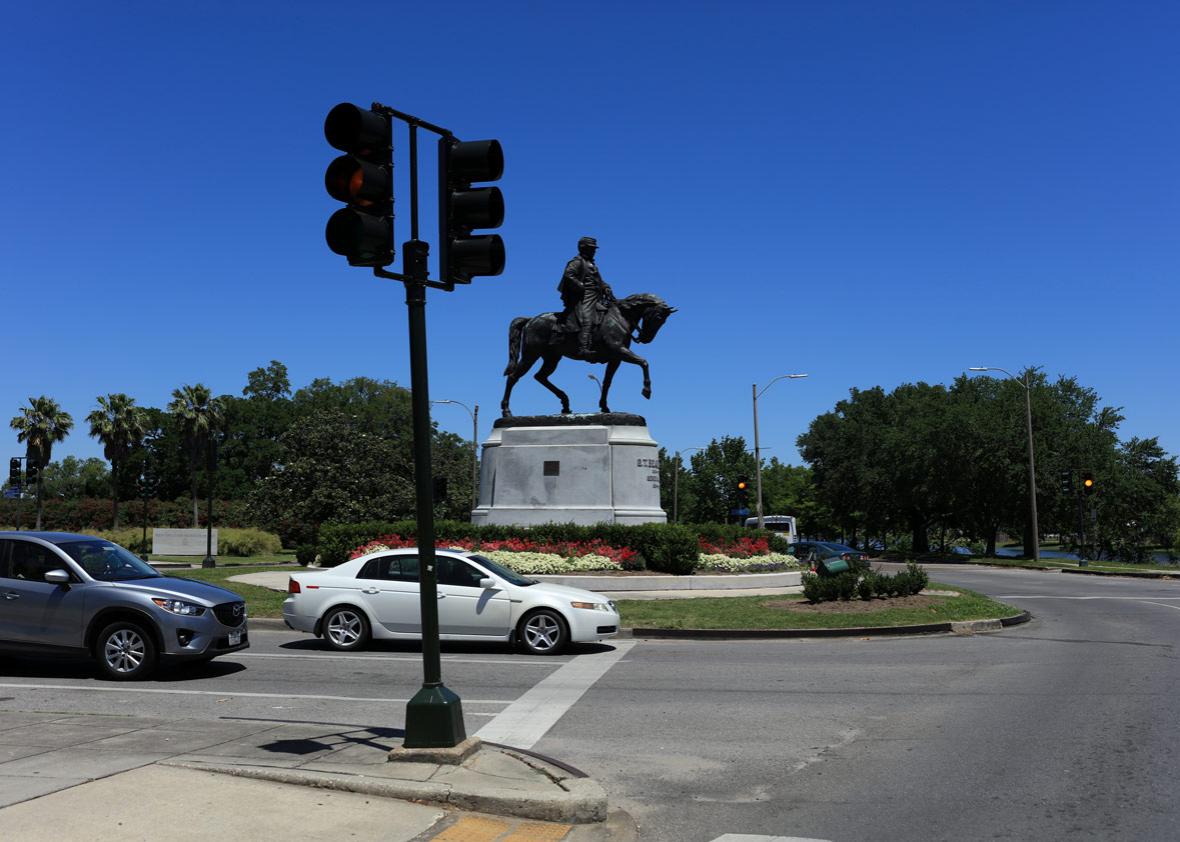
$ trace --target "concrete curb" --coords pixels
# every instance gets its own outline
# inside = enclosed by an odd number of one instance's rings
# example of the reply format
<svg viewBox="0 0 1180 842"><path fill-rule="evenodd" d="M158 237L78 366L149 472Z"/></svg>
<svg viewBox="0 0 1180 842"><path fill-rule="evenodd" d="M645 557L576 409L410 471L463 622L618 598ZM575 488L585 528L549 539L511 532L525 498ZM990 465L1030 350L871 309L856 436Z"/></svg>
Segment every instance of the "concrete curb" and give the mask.
<svg viewBox="0 0 1180 842"><path fill-rule="evenodd" d="M1080 575L1111 576L1128 578L1173 579L1180 578L1180 572L1172 573L1149 571L1111 571L1082 569L1060 568L1061 572Z"/></svg>
<svg viewBox="0 0 1180 842"><path fill-rule="evenodd" d="M607 820L606 794L601 785L589 778L562 779L560 785L564 791L559 793L524 793L519 790L484 788L477 791L440 783L387 779L346 774L316 772L276 767L253 766L182 761L162 761L160 765L199 770L241 777L446 806L472 811L547 821L561 821L579 824L601 823Z"/></svg>
<svg viewBox="0 0 1180 842"><path fill-rule="evenodd" d="M1010 626L1028 622L1033 615L1025 611L1006 618L965 621L951 621L938 623L898 626L807 629L660 629L635 628L631 630L631 636L636 638L733 639L865 636L907 635L943 633L972 634L979 632L997 631Z"/></svg>

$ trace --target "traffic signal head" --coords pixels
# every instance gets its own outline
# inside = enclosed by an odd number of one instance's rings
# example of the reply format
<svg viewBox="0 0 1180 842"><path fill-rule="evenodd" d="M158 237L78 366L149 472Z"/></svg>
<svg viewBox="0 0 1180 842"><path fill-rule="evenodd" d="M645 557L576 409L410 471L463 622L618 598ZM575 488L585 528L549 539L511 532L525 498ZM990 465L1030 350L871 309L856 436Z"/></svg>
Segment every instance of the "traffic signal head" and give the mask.
<svg viewBox="0 0 1180 842"><path fill-rule="evenodd" d="M9 487L19 488L22 484L22 480L21 461L19 457L10 458L9 471Z"/></svg>
<svg viewBox="0 0 1180 842"><path fill-rule="evenodd" d="M41 467L35 458L31 456L26 458L25 471L25 482L30 486L36 485L38 481Z"/></svg>
<svg viewBox="0 0 1180 842"><path fill-rule="evenodd" d="M333 214L326 227L326 239L331 250L348 258L350 264L360 266L386 266L393 262L393 192L391 123L387 116L344 102L333 107L325 120L324 135L332 146L346 153L332 161L325 174L325 188L333 198L348 205Z"/></svg>
<svg viewBox="0 0 1180 842"><path fill-rule="evenodd" d="M434 503L437 504L445 502L448 496L448 485L446 476L434 476L432 479L432 498Z"/></svg>
<svg viewBox="0 0 1180 842"><path fill-rule="evenodd" d="M1093 494L1095 487L1095 482L1092 473L1086 472L1083 476L1081 485L1084 494L1088 495Z"/></svg>
<svg viewBox="0 0 1180 842"><path fill-rule="evenodd" d="M737 501L740 507L744 508L748 499L749 485L747 479L743 478L738 480L736 488Z"/></svg>
<svg viewBox="0 0 1180 842"><path fill-rule="evenodd" d="M1074 487L1073 472L1070 470L1064 470L1060 472L1060 486L1062 493L1068 496L1074 494Z"/></svg>
<svg viewBox="0 0 1180 842"><path fill-rule="evenodd" d="M498 187L475 187L472 183L495 181L502 177L504 161L501 144L496 140L459 141L449 136L439 140L439 200L440 280L446 284L469 283L475 275L499 275L505 268L505 248L499 235L473 234L473 230L500 227L504 218L504 199Z"/></svg>

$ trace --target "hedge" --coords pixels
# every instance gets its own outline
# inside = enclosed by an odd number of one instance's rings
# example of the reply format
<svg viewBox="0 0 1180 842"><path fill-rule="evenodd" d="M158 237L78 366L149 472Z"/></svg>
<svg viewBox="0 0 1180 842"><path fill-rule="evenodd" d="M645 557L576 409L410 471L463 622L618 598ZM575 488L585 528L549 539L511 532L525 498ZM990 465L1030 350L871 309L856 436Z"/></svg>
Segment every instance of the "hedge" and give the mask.
<svg viewBox="0 0 1180 842"><path fill-rule="evenodd" d="M44 501L42 527L45 531L60 531L90 534L112 528L112 501L108 498L82 498L72 499L48 498ZM149 500L148 505L148 527L192 528L192 506L190 498L172 501ZM220 528L247 528L261 525L251 521L244 500L214 500L214 525ZM0 507L0 522L10 527L15 526L19 510L21 526L31 529L36 519L36 500L29 499L24 501L6 500ZM143 527L143 500L121 500L120 507L121 528ZM199 526L205 526L206 500L202 498L198 508Z"/></svg>
<svg viewBox="0 0 1180 842"><path fill-rule="evenodd" d="M679 575L691 574L696 569L699 555L698 530L694 527L670 524L652 524L630 525L606 524L583 526L572 524L546 524L529 527L496 525L481 526L459 521L440 521L435 524L436 544L452 542L477 548L482 541L524 538L539 542L573 543L597 540L610 546L635 550L649 570ZM385 522L371 521L357 524L326 524L320 528L317 549L321 566L334 566L347 560L355 548L388 534L413 539L418 535L416 521ZM738 530L734 536L750 536L750 530Z"/></svg>

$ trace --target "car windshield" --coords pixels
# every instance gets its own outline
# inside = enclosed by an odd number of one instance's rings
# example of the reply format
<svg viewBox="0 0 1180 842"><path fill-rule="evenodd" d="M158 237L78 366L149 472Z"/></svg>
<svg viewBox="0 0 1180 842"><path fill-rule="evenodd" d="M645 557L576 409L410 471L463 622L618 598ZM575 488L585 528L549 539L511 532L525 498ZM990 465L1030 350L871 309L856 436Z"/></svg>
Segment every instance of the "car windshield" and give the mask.
<svg viewBox="0 0 1180 842"><path fill-rule="evenodd" d="M57 544L94 579L102 581L118 581L149 578L155 578L161 576L152 567L119 545L100 539L94 539Z"/></svg>
<svg viewBox="0 0 1180 842"><path fill-rule="evenodd" d="M481 555L475 554L471 554L469 557L491 572L495 574L509 583L514 585L526 587L531 585L538 584L536 580L528 579L513 571Z"/></svg>
<svg viewBox="0 0 1180 842"><path fill-rule="evenodd" d="M833 551L842 553L847 552L858 552L853 548L843 544L829 542L825 542L822 546Z"/></svg>

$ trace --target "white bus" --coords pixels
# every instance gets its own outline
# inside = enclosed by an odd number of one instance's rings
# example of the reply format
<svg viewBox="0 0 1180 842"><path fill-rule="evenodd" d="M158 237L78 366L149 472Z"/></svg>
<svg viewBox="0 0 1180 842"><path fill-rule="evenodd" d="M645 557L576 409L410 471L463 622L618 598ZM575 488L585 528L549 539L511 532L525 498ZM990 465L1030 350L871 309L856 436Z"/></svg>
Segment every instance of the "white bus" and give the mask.
<svg viewBox="0 0 1180 842"><path fill-rule="evenodd" d="M798 539L795 516L782 515L763 515L763 528L784 537L789 543L796 543ZM757 528L758 518L750 517L745 520L745 527L750 528Z"/></svg>

